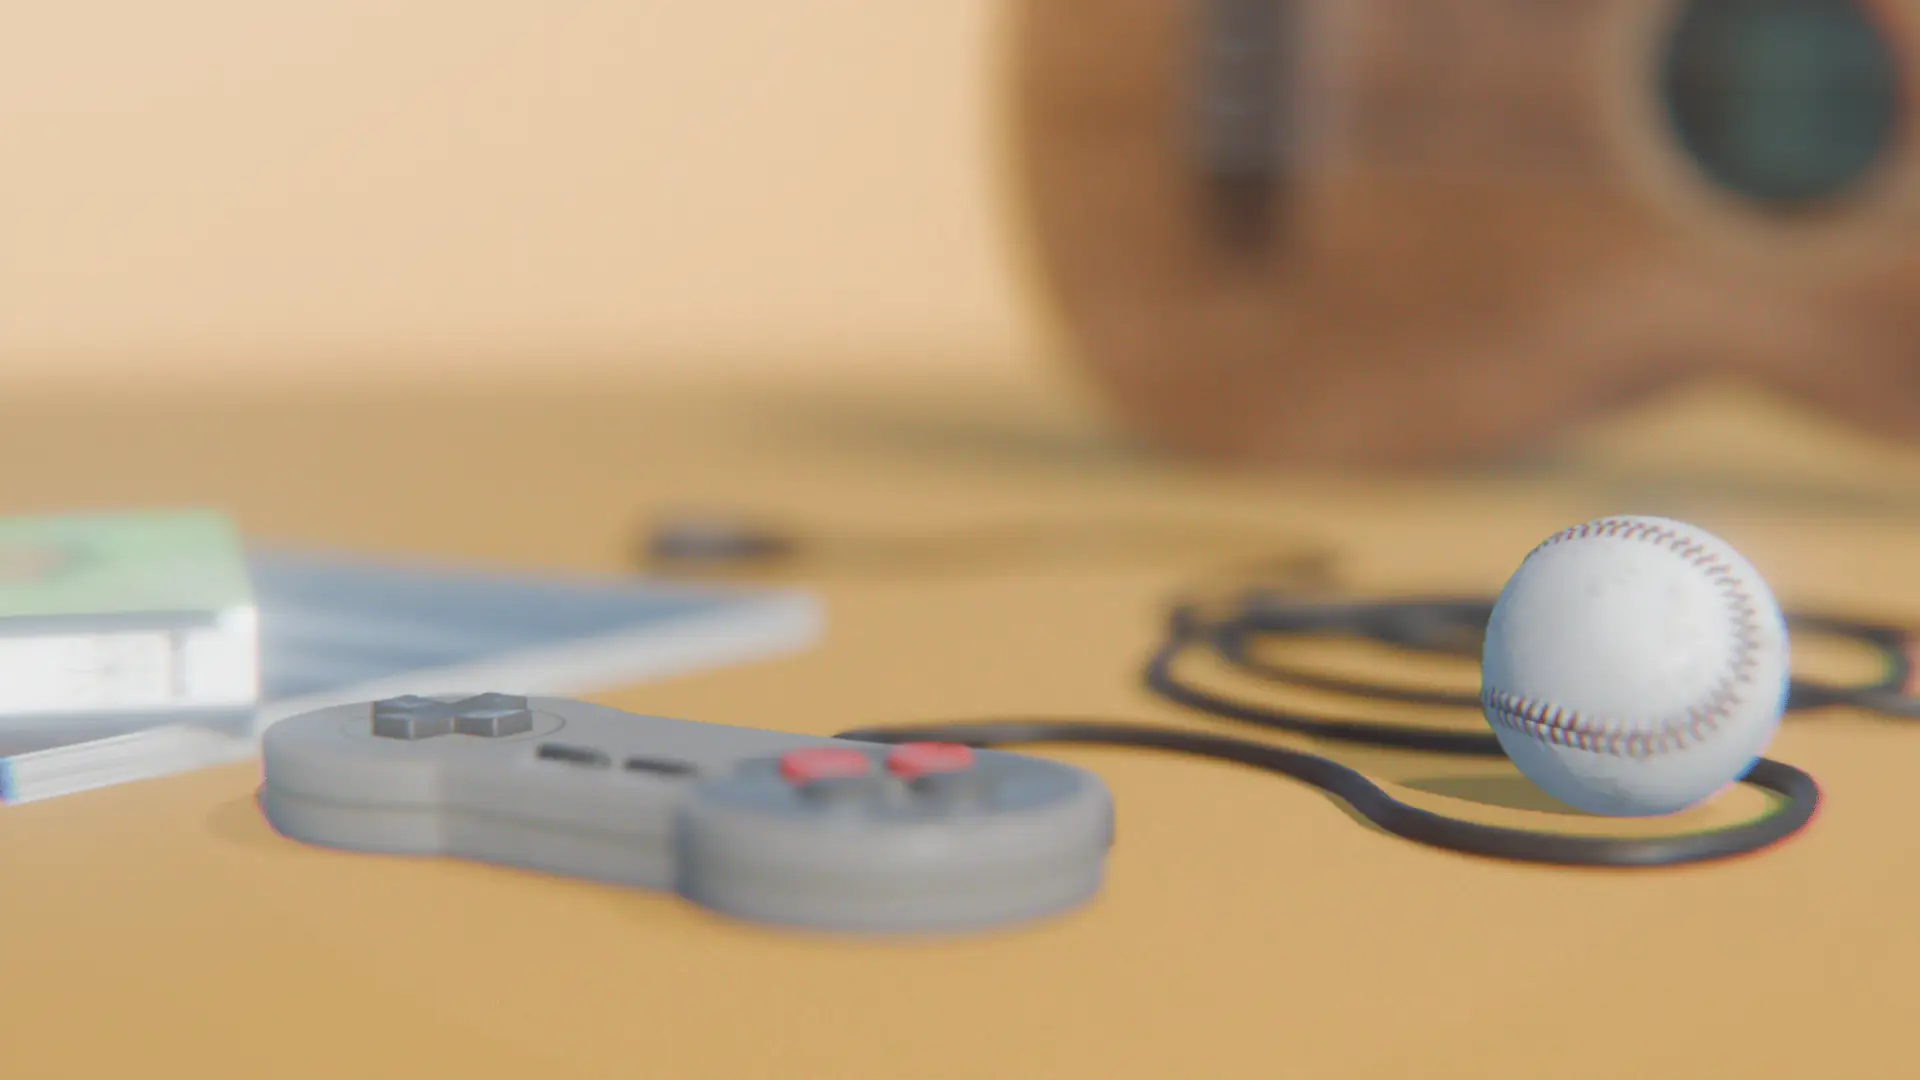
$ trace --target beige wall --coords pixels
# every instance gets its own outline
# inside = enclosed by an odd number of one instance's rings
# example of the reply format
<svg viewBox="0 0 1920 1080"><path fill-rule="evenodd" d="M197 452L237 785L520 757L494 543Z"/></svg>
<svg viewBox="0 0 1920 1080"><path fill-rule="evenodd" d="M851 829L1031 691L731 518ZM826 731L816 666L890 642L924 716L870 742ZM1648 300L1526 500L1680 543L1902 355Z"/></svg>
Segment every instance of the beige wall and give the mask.
<svg viewBox="0 0 1920 1080"><path fill-rule="evenodd" d="M562 367L879 360L890 363L1007 362L1034 348L995 165L995 47L1000 11L986 0L540 0L327 0L320 2L69 0L11 7L0 48L0 376L175 379L190 375L556 370Z"/></svg>

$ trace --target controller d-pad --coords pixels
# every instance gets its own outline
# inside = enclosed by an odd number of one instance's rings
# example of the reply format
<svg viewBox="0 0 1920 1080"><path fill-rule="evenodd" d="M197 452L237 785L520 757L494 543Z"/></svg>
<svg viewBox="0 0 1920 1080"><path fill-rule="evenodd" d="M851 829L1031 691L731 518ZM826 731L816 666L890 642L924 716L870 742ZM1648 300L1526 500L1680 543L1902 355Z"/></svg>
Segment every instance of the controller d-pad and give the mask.
<svg viewBox="0 0 1920 1080"><path fill-rule="evenodd" d="M491 738L507 737L532 731L534 725L532 712L526 697L494 693L489 693L459 701L452 706L454 730L461 734Z"/></svg>
<svg viewBox="0 0 1920 1080"><path fill-rule="evenodd" d="M406 695L376 702L371 706L373 734L378 737L402 740L420 740L452 734L455 729L455 708L444 702L414 695Z"/></svg>
<svg viewBox="0 0 1920 1080"><path fill-rule="evenodd" d="M500 738L530 732L534 726L532 711L526 697L488 692L451 703L416 695L405 695L376 702L371 706L373 734L378 737L413 741L457 734L487 738Z"/></svg>

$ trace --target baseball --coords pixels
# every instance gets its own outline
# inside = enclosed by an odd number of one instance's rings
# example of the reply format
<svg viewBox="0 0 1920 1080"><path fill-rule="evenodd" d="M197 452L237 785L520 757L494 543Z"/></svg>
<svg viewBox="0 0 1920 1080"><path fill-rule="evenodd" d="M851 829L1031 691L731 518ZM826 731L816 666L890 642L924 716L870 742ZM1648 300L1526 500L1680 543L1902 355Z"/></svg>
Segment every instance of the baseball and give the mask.
<svg viewBox="0 0 1920 1080"><path fill-rule="evenodd" d="M1685 523L1657 517L1625 516L1598 519L1551 535L1526 556L1497 599L1484 640L1481 699L1484 713L1508 757L1537 787L1573 809L1597 815L1642 817L1669 814L1701 803L1743 777L1768 746L1784 713L1789 679L1789 641L1783 614L1768 585L1750 563L1722 539Z"/></svg>

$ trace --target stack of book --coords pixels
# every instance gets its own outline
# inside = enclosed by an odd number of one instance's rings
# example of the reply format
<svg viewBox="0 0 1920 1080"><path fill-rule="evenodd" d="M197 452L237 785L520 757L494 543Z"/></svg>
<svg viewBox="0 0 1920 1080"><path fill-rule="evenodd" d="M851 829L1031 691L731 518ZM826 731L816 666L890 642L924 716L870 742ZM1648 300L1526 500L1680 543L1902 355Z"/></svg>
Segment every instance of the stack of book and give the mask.
<svg viewBox="0 0 1920 1080"><path fill-rule="evenodd" d="M525 694L578 695L802 649L818 638L823 616L812 596L787 590L712 588L621 576L563 575L307 552L250 550L230 521L215 512L189 511L0 521L0 803L20 803L245 759L257 753L259 732L277 719L322 706L394 695L498 691Z"/></svg>
<svg viewBox="0 0 1920 1080"><path fill-rule="evenodd" d="M96 787L138 754L127 737L158 728L179 728L205 747L229 743L251 730L259 702L259 615L241 537L228 519L216 512L190 512L0 519L0 802ZM167 750L170 754L192 753L191 746Z"/></svg>

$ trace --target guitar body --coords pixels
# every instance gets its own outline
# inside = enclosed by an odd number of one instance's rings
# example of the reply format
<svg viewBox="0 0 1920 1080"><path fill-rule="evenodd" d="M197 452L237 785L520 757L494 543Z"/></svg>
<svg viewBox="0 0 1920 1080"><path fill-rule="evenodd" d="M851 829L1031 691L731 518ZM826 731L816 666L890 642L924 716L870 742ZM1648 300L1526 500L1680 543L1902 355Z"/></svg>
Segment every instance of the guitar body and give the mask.
<svg viewBox="0 0 1920 1080"><path fill-rule="evenodd" d="M1912 105L1920 36L1920 3L1858 4L1835 0L1546 0L1023 0L1013 38L1017 173L1046 283L1079 361L1147 434L1179 448L1219 457L1323 465L1404 465L1501 457L1594 414L1704 374L1743 373L1879 433L1920 433L1920 179Z"/></svg>

